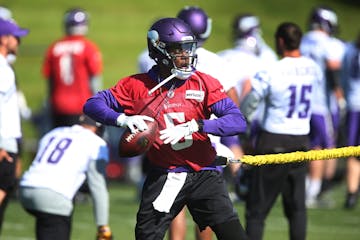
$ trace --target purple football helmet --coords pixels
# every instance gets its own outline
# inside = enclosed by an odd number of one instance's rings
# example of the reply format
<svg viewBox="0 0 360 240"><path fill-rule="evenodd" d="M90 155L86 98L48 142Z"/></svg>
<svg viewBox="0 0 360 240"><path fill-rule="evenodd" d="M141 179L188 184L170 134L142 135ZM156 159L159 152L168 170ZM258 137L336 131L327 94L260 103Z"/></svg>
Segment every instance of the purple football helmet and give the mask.
<svg viewBox="0 0 360 240"><path fill-rule="evenodd" d="M310 29L319 29L319 28L325 31L329 34L334 34L337 32L338 24L338 19L336 14L334 10L328 7L322 6L313 9L311 13L310 12L309 25Z"/></svg>
<svg viewBox="0 0 360 240"><path fill-rule="evenodd" d="M150 28L147 35L147 39L149 55L158 65L162 65L169 69L172 74L176 74L176 77L180 79L186 79L193 73L196 62L196 54L195 54L197 43L196 39L189 25L182 20L177 18L162 18L154 23ZM189 58L189 64L185 67L177 68L174 62L175 58L180 56L178 53L186 53L186 57ZM183 59L184 55L181 55Z"/></svg>
<svg viewBox="0 0 360 240"><path fill-rule="evenodd" d="M67 11L64 16L64 23L66 32L71 35L76 34L84 35L87 33L88 27L88 15L83 9L79 8L74 8Z"/></svg>
<svg viewBox="0 0 360 240"><path fill-rule="evenodd" d="M207 39L210 36L212 27L212 20L205 12L205 11L198 7L192 7L186 6L188 7L185 7L178 13L177 17L181 19L188 24L189 24L192 30L198 41L198 46L202 46L202 45Z"/></svg>

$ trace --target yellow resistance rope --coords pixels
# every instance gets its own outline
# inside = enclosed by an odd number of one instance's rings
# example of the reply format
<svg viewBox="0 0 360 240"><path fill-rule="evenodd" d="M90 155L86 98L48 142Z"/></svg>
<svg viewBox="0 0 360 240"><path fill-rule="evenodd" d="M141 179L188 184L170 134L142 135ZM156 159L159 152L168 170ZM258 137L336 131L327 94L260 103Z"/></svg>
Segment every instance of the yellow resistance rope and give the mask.
<svg viewBox="0 0 360 240"><path fill-rule="evenodd" d="M296 162L305 161L322 160L338 158L354 156L360 156L360 146L350 146L346 147L336 148L331 149L315 150L306 151L304 152L300 151L288 153L271 154L261 155L245 155L240 159L225 158L219 159L219 165L226 165L230 163L240 163L238 162L245 163L251 165L275 164L279 164Z"/></svg>

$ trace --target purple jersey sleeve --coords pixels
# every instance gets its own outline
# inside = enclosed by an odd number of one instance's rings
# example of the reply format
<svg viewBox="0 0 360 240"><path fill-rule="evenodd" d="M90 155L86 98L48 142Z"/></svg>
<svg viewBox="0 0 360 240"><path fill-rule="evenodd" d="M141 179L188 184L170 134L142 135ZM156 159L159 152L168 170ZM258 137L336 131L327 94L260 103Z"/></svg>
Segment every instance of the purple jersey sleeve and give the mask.
<svg viewBox="0 0 360 240"><path fill-rule="evenodd" d="M230 147L235 146L241 146L241 142L240 141L239 135L235 135L233 136L221 137L221 143L230 148Z"/></svg>
<svg viewBox="0 0 360 240"><path fill-rule="evenodd" d="M230 98L225 98L215 103L211 107L212 112L218 117L216 119L208 120L203 120L204 124L203 129L204 132L219 136L230 136L245 132L246 130L246 121L243 115L238 108Z"/></svg>
<svg viewBox="0 0 360 240"><path fill-rule="evenodd" d="M103 124L109 125L116 126L116 119L123 111L121 107L109 90L104 90L99 92L87 100L83 108L83 112L95 120Z"/></svg>

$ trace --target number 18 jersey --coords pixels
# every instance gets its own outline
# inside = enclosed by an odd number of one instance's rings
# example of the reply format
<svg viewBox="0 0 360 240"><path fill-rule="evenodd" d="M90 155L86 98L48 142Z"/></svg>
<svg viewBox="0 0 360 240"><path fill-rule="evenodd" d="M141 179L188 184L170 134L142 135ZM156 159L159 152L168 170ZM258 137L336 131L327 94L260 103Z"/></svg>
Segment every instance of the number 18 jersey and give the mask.
<svg viewBox="0 0 360 240"><path fill-rule="evenodd" d="M49 189L61 194L67 198L72 199L79 188L86 178L86 174L90 162L96 160L104 160L108 161L109 156L106 142L98 136L89 130L79 125L74 125L70 127L62 127L56 128L48 133L40 140L37 154L28 171L25 172L20 183L21 186L24 186Z"/></svg>

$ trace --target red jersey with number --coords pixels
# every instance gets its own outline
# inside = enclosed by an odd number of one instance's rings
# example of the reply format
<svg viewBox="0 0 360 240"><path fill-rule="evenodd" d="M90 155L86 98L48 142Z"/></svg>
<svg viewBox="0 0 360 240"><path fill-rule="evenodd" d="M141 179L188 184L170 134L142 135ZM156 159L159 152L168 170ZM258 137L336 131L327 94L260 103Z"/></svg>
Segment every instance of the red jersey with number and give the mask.
<svg viewBox="0 0 360 240"><path fill-rule="evenodd" d="M211 114L210 106L215 103L227 97L227 96L220 82L209 75L197 71L188 80L171 80L166 87L163 86L150 95L147 92L159 83L150 78L148 74L141 74L135 75L122 79L113 87L110 90L122 107L127 115L135 115L140 114L152 117L158 122L160 130L193 120L208 119ZM197 171L203 167L210 166L215 159L216 153L206 133L202 133L196 132L175 144L164 144L159 138L159 133L157 134L155 143L149 151L147 155L152 164L164 168L172 168L182 166L188 166Z"/></svg>
<svg viewBox="0 0 360 240"><path fill-rule="evenodd" d="M90 80L91 76L98 75L102 73L102 59L101 54L96 45L83 36L65 36L65 37L55 42L48 49L45 58L42 69L44 77L50 81L50 99L53 111L60 114L81 114L83 105L90 96L94 95L91 89Z"/></svg>

